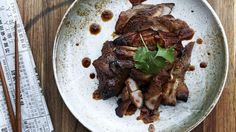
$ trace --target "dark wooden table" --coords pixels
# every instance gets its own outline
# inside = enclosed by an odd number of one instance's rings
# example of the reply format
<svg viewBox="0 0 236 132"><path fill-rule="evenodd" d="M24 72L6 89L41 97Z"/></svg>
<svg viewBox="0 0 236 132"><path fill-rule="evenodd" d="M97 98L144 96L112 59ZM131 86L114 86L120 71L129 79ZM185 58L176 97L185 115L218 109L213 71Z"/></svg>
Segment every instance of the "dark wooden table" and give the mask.
<svg viewBox="0 0 236 132"><path fill-rule="evenodd" d="M20 10L21 14L31 47L35 61L37 66L37 70L39 74L41 83L51 116L54 127L56 132L84 132L88 131L70 112L64 103L59 93L54 79L52 63L52 57L53 43L57 28L65 12L70 5L74 0L17 0ZM235 41L236 33L236 16L236 11L235 4L236 0L208 0L215 10L219 16L223 24L227 34L229 44L230 56L230 65L228 79L224 92L217 105L215 108L203 123L202 123L193 131L198 132L236 132L236 82L235 59L236 39Z"/></svg>

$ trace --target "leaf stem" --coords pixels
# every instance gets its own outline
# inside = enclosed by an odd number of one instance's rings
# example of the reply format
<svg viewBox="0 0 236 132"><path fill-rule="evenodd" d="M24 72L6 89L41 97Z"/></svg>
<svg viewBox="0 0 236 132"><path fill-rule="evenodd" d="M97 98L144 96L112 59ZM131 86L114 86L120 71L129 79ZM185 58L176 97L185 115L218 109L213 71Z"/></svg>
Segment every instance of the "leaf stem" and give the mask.
<svg viewBox="0 0 236 132"><path fill-rule="evenodd" d="M139 34L142 41L147 51L149 51L145 42L141 34Z"/></svg>

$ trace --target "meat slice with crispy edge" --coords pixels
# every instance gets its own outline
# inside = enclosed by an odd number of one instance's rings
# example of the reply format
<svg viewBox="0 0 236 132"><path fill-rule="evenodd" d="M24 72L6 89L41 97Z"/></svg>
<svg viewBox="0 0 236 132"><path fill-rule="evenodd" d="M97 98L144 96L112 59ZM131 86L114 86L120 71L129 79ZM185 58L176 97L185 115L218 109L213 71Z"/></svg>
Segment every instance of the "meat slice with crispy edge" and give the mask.
<svg viewBox="0 0 236 132"><path fill-rule="evenodd" d="M150 18L154 17L158 17L163 15L167 15L171 13L172 9L173 8L175 4L173 3L162 3L164 4L151 5L143 4L135 6L133 8L126 11L122 11L120 14L118 21L117 21L115 29L117 34L122 34L127 33L125 26L129 23L132 18L132 21L136 21L137 20L136 17L141 17L139 20L145 21L146 20L141 18L145 16L151 17Z"/></svg>
<svg viewBox="0 0 236 132"><path fill-rule="evenodd" d="M156 48L156 44L158 43L163 47L168 47L172 46L176 44L180 44L184 40L191 40L194 34L193 28L192 30L187 23L179 19L175 19L174 17L170 15L166 15L166 16L152 18L150 23L146 21L150 21L147 18L143 24L142 21L137 20L137 23L128 24L123 28L128 31L127 32L127 33L121 35L113 41L116 46L124 46L141 47L143 46L142 39L141 41L140 35L143 37L144 41L147 45L147 47L151 50L155 50ZM143 28L135 28L135 27L139 25ZM147 28L145 28L145 24Z"/></svg>
<svg viewBox="0 0 236 132"><path fill-rule="evenodd" d="M165 85L166 81L167 83L170 77L170 75L168 71L169 70L162 70L159 74L154 77L153 78L150 84L148 91L144 94L145 104L148 109L153 110L158 109L160 105L162 98L162 87L164 83Z"/></svg>
<svg viewBox="0 0 236 132"><path fill-rule="evenodd" d="M133 6L138 5L147 0L129 0L130 2Z"/></svg>
<svg viewBox="0 0 236 132"><path fill-rule="evenodd" d="M135 110L128 111L127 113L127 110L131 107L132 109L131 102L137 108L141 108L143 105L143 96L142 92L137 84L132 78L128 78L125 82L126 85L125 86L122 91L121 96L121 100L120 98L118 102L118 107L116 108L116 112L117 116L122 117L126 114L130 115Z"/></svg>
<svg viewBox="0 0 236 132"><path fill-rule="evenodd" d="M112 42L111 41L107 41L106 43L105 41L102 51L102 56L101 56L93 62L93 64L96 70L99 82L98 90L96 92L97 95L99 93L101 98L103 99L107 99L111 97L116 96L121 92L125 84L124 83L127 78L128 78L130 70L133 66L134 65L132 61L126 60L118 60L115 53L113 52L114 48L114 46Z"/></svg>
<svg viewBox="0 0 236 132"><path fill-rule="evenodd" d="M189 94L189 92L187 86L184 81L185 74L189 68L192 51L194 46L194 42L190 42L187 46L185 46L182 57L178 60L176 61L170 74L171 74L171 78L169 82L164 85L163 90L163 98L161 103L165 105L169 105L174 106L176 105L176 98L178 99L186 102L188 98Z"/></svg>

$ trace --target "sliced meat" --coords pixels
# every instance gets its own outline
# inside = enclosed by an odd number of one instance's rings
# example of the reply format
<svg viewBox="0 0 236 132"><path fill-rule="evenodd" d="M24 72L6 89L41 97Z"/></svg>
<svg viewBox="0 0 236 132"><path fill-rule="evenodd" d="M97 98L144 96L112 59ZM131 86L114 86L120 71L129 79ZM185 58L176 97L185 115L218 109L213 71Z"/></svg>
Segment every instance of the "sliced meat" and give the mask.
<svg viewBox="0 0 236 132"><path fill-rule="evenodd" d="M141 108L143 105L143 95L141 90L137 90L137 91L132 92L130 96L131 98L132 103L138 108Z"/></svg>
<svg viewBox="0 0 236 132"><path fill-rule="evenodd" d="M150 82L152 78L152 75L150 74L146 74L142 72L141 71L136 69L132 69L130 73L130 77L136 81L137 82L141 83L141 85L146 84Z"/></svg>
<svg viewBox="0 0 236 132"><path fill-rule="evenodd" d="M120 117L123 117L123 114L124 116L127 111L131 103L131 101L129 100L125 100L127 101L121 101L118 105L118 107L114 110L116 111L116 115Z"/></svg>
<svg viewBox="0 0 236 132"><path fill-rule="evenodd" d="M129 92L130 93L134 92L138 90L139 90L139 88L137 84L133 79L129 78L125 81L125 83L127 88Z"/></svg>
<svg viewBox="0 0 236 132"><path fill-rule="evenodd" d="M138 5L147 0L129 0L133 6Z"/></svg>
<svg viewBox="0 0 236 132"><path fill-rule="evenodd" d="M186 102L187 102L189 94L189 91L187 85L183 82L185 81L180 81L180 83L177 89L176 90L176 99L179 100Z"/></svg>
<svg viewBox="0 0 236 132"><path fill-rule="evenodd" d="M160 36L159 38L158 32L151 30L144 30L146 31L136 32L130 32L126 34L122 35L116 39L114 40L114 44L117 46L124 46L139 47L143 47L144 45L141 39L140 35L142 36L144 40L147 45L147 47L151 50L155 50L157 45L160 41Z"/></svg>
<svg viewBox="0 0 236 132"><path fill-rule="evenodd" d="M136 22L137 19L141 18L143 24L144 21L145 23L145 19L142 19L142 15L143 16L146 16L151 18L156 17L158 17L163 15L167 15L171 13L172 9L173 8L175 4L173 3L162 3L164 4L150 5L138 5L133 7L133 8L126 11L121 12L115 28L117 34L123 34L128 32L126 31L132 32L128 30L124 27L129 23L133 23ZM139 26L136 26L141 28L140 24Z"/></svg>
<svg viewBox="0 0 236 132"><path fill-rule="evenodd" d="M175 106L176 104L176 90L179 85L179 83L180 83L178 79L174 80L173 80L167 83L163 86L163 96L162 101L161 103L165 105Z"/></svg>
<svg viewBox="0 0 236 132"><path fill-rule="evenodd" d="M168 82L169 78L170 78L170 74L166 71L164 70L162 71L157 75L153 78L148 90L147 93L144 94L145 104L148 109L153 110L158 109L160 105L162 98L162 87L164 83Z"/></svg>
<svg viewBox="0 0 236 132"><path fill-rule="evenodd" d="M180 60L176 61L172 70L171 74L172 78L163 88L163 95L162 104L175 106L176 104L176 98L180 100L187 101L189 94L189 92L187 86L184 82L184 79L186 71L187 71L190 64L190 62L192 51L194 44L194 42L190 42L184 49L183 54Z"/></svg>
<svg viewBox="0 0 236 132"><path fill-rule="evenodd" d="M125 81L126 85L122 91L121 97L122 98L118 100L118 107L116 109L116 113L119 117L123 117L123 115L127 114L129 115L136 111L137 107L138 108L141 108L143 105L143 95L137 84L133 79L129 78ZM136 108L136 109L132 108L131 104L134 104ZM128 110L129 108L129 112Z"/></svg>
<svg viewBox="0 0 236 132"><path fill-rule="evenodd" d="M134 62L129 60L116 60L114 61L110 61L109 63L109 67L112 72L116 74L120 74L121 70L123 70L130 69L134 67Z"/></svg>
<svg viewBox="0 0 236 132"><path fill-rule="evenodd" d="M156 48L156 44L159 43L163 47L168 47L172 46L176 44L180 44L184 40L189 40L193 37L194 33L194 31L189 27L187 23L181 20L177 19L170 15L166 15L168 16L165 16L153 18L148 22L150 20L144 18L145 22L141 24L141 20L137 20L137 23L132 23L128 24L123 28L127 29L127 33L124 34L114 40L114 44L116 45L123 46L142 47L143 45L140 35L142 36L145 42L150 50L155 50ZM136 30L135 27L140 25L143 28ZM147 28L145 28L145 24Z"/></svg>
<svg viewBox="0 0 236 132"><path fill-rule="evenodd" d="M137 109L137 108L134 104L130 104L125 114L125 115L129 116L135 114L135 113Z"/></svg>
<svg viewBox="0 0 236 132"><path fill-rule="evenodd" d="M94 66L97 72L99 83L98 90L96 91L97 95L99 92L102 99L107 99L111 97L116 96L121 92L124 87L125 84L124 83L128 76L131 68L133 68L133 62L127 61L119 61L116 56L116 55L113 51L114 46L112 42L111 41L107 41L106 43L105 41L102 51L102 56L101 56L96 60L93 63ZM116 63L117 65L113 67L112 66L112 65L114 62L118 62ZM130 65L130 69L129 68Z"/></svg>
<svg viewBox="0 0 236 132"><path fill-rule="evenodd" d="M114 52L115 52L118 58L124 60L133 60L133 56L135 55L135 50L136 52L137 48L128 46L117 46Z"/></svg>
<svg viewBox="0 0 236 132"><path fill-rule="evenodd" d="M127 89L129 92L129 96L132 102L137 108L141 108L143 105L143 96L142 92L139 88L139 87L135 81L133 79L129 78L126 80L126 85Z"/></svg>
<svg viewBox="0 0 236 132"><path fill-rule="evenodd" d="M122 91L121 97L122 101L129 100L130 100L130 94L128 90L127 86L125 86Z"/></svg>
<svg viewBox="0 0 236 132"><path fill-rule="evenodd" d="M149 110L145 107L141 109L140 116L136 119L138 120L142 120L145 124L152 123L155 121L159 120L160 114L158 110L153 110L151 111Z"/></svg>

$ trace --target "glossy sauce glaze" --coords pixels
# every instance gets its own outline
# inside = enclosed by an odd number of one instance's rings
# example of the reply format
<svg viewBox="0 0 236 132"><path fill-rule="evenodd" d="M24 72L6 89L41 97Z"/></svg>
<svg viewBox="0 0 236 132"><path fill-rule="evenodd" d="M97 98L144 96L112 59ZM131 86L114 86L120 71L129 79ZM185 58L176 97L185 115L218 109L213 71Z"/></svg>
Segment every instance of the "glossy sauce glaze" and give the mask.
<svg viewBox="0 0 236 132"><path fill-rule="evenodd" d="M200 38L198 38L196 42L198 43L196 44L202 44L203 42L204 41Z"/></svg>
<svg viewBox="0 0 236 132"><path fill-rule="evenodd" d="M103 11L101 17L104 22L106 22L112 19L113 18L113 14L112 11L108 10L104 10L106 11Z"/></svg>
<svg viewBox="0 0 236 132"><path fill-rule="evenodd" d="M148 130L148 132L155 132L155 126L152 124L150 124Z"/></svg>
<svg viewBox="0 0 236 132"><path fill-rule="evenodd" d="M96 35L100 33L101 31L101 26L98 24L94 23L92 24L91 24L89 29L91 34Z"/></svg>
<svg viewBox="0 0 236 132"><path fill-rule="evenodd" d="M94 91L93 95L93 99L98 100L102 99L102 97L99 91L100 90L95 90L97 91Z"/></svg>
<svg viewBox="0 0 236 132"><path fill-rule="evenodd" d="M205 62L201 62L200 65L201 68L206 68L207 67L207 63Z"/></svg>
<svg viewBox="0 0 236 132"><path fill-rule="evenodd" d="M91 79L94 79L95 77L95 73L91 73L90 76Z"/></svg>
<svg viewBox="0 0 236 132"><path fill-rule="evenodd" d="M91 59L87 57L85 57L82 61L82 63L83 67L88 68L91 64Z"/></svg>
<svg viewBox="0 0 236 132"><path fill-rule="evenodd" d="M195 66L191 65L190 64L188 71L194 71L195 70Z"/></svg>

